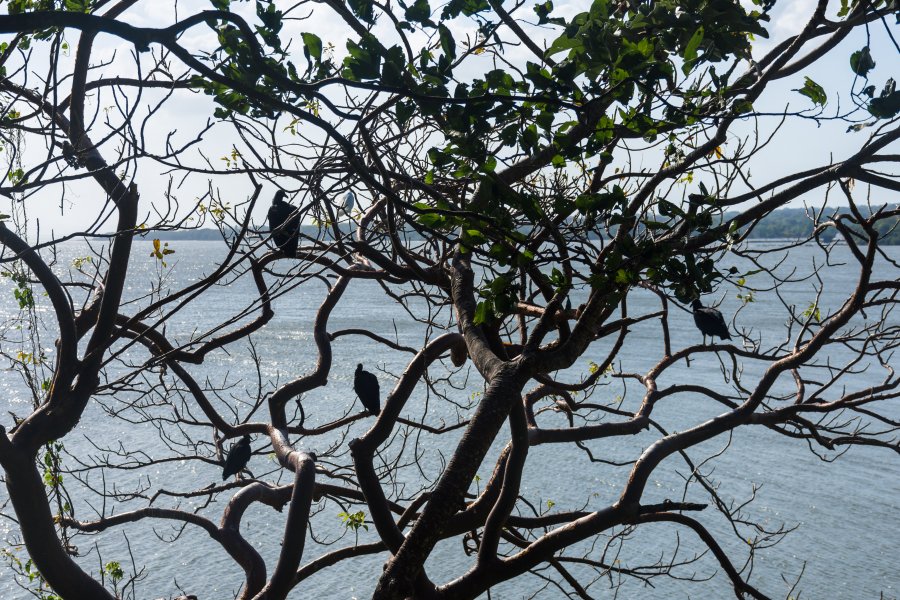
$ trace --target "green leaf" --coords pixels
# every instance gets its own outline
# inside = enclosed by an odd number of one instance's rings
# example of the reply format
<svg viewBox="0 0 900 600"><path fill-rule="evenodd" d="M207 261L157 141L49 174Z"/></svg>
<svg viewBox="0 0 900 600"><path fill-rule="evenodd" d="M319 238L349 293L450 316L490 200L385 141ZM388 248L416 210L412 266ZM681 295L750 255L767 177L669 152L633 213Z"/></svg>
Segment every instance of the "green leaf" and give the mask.
<svg viewBox="0 0 900 600"><path fill-rule="evenodd" d="M18 168L11 171L8 175L8 179L13 186L17 185L21 183L27 183L27 179L25 178L25 174L23 168Z"/></svg>
<svg viewBox="0 0 900 600"><path fill-rule="evenodd" d="M733 105L733 110L735 114L744 114L752 112L754 109L751 101L744 99L738 99Z"/></svg>
<svg viewBox="0 0 900 600"><path fill-rule="evenodd" d="M658 206L659 213L663 216L669 217L673 216L677 216L679 217L684 216L684 213L678 206L671 202L660 198Z"/></svg>
<svg viewBox="0 0 900 600"><path fill-rule="evenodd" d="M120 563L116 561L113 561L106 564L104 568L105 572L110 575L114 582L120 581L124 576L124 571L121 567Z"/></svg>
<svg viewBox="0 0 900 600"><path fill-rule="evenodd" d="M821 313L820 309L815 302L811 302L807 308L801 315L805 318L809 318L815 322L821 322Z"/></svg>
<svg viewBox="0 0 900 600"><path fill-rule="evenodd" d="M387 85L401 85L403 81L403 75L405 68L405 61L402 49L398 46L393 46L384 53L384 58L382 72L381 83Z"/></svg>
<svg viewBox="0 0 900 600"><path fill-rule="evenodd" d="M457 16L461 13L466 16L470 16L478 12L486 10L490 7L487 0L450 0L442 13L442 19L451 19Z"/></svg>
<svg viewBox="0 0 900 600"><path fill-rule="evenodd" d="M793 90L811 99L814 104L824 106L827 102L827 95L822 87L810 78L805 76L805 82L803 88Z"/></svg>
<svg viewBox="0 0 900 600"><path fill-rule="evenodd" d="M307 58L313 57L317 63L321 61L322 51L322 43L321 38L315 34L306 32L302 32L301 36L305 47L304 52Z"/></svg>
<svg viewBox="0 0 900 600"><path fill-rule="evenodd" d="M570 283L563 272L556 268L553 268L549 278L550 282L554 285L556 291L565 291L571 287Z"/></svg>
<svg viewBox="0 0 900 600"><path fill-rule="evenodd" d="M84 13L88 12L91 3L90 0L65 0L65 6L67 11L74 12L80 12Z"/></svg>
<svg viewBox="0 0 900 600"><path fill-rule="evenodd" d="M263 26L255 28L267 45L277 50L281 50L281 43L277 34L282 28L283 24L282 20L283 16L283 12L276 9L274 3L263 3L257 0L256 7L256 13Z"/></svg>
<svg viewBox="0 0 900 600"><path fill-rule="evenodd" d="M430 23L430 19L432 10L429 4L428 0L416 0L414 4L405 10L405 16L404 14L406 20L425 24Z"/></svg>
<svg viewBox="0 0 900 600"><path fill-rule="evenodd" d="M896 116L900 110L900 92L896 92L896 83L893 78L889 78L881 92L880 97L872 99L869 103L868 110L874 117L886 119Z"/></svg>
<svg viewBox="0 0 900 600"><path fill-rule="evenodd" d="M690 72L697 57L697 51L704 38L704 28L701 24L696 30L685 47L683 55L684 63L682 69L685 75L686 75Z"/></svg>
<svg viewBox="0 0 900 600"><path fill-rule="evenodd" d="M850 65L853 72L860 76L865 77L870 70L875 67L876 63L871 56L869 46L864 46L862 49L853 53L850 58Z"/></svg>
<svg viewBox="0 0 900 600"><path fill-rule="evenodd" d="M447 27L442 24L438 26L441 47L446 57L451 61L456 58L456 49L455 41L451 33Z"/></svg>
<svg viewBox="0 0 900 600"><path fill-rule="evenodd" d="M545 2L536 5L532 8L538 17L538 24L542 25L551 22L549 16L554 7L551 0L546 0ZM555 18L552 21L557 21Z"/></svg>
<svg viewBox="0 0 900 600"><path fill-rule="evenodd" d="M426 227L433 228L439 228L445 224L445 219L442 215L431 213L418 214L417 221Z"/></svg>
<svg viewBox="0 0 900 600"><path fill-rule="evenodd" d="M374 23L374 13L373 9L374 5L373 0L348 0L348 3L352 11L363 20L369 23Z"/></svg>
<svg viewBox="0 0 900 600"><path fill-rule="evenodd" d="M890 94L877 98L872 99L869 103L868 110L874 117L882 119L890 119L900 113L900 92L895 91Z"/></svg>
<svg viewBox="0 0 900 600"><path fill-rule="evenodd" d="M355 80L376 79L381 75L381 57L376 48L376 42L368 37L363 37L359 46L352 40L347 41L348 56L344 60L344 69L343 73L346 78Z"/></svg>
<svg viewBox="0 0 900 600"><path fill-rule="evenodd" d="M633 274L625 269L621 268L617 270L614 281L618 284L623 285L628 285L632 280Z"/></svg>
<svg viewBox="0 0 900 600"><path fill-rule="evenodd" d="M473 321L474 325L480 325L489 322L493 317L493 312L491 303L488 301L480 301L477 306Z"/></svg>
<svg viewBox="0 0 900 600"><path fill-rule="evenodd" d="M488 287L493 294L500 294L504 292L509 286L510 280L506 277L502 275L496 278L488 284Z"/></svg>
<svg viewBox="0 0 900 600"><path fill-rule="evenodd" d="M437 212L431 212L436 209L425 202L417 202L413 206L422 212L416 217L418 222L427 227L432 228L439 228L453 226L452 219ZM439 204L438 208L445 208Z"/></svg>
<svg viewBox="0 0 900 600"><path fill-rule="evenodd" d="M411 119L415 112L415 105L411 102L398 101L395 110L398 122L402 125L404 125Z"/></svg>
<svg viewBox="0 0 900 600"><path fill-rule="evenodd" d="M368 527L365 523L365 514L363 511L359 511L355 513L340 512L338 516L344 524L345 528L357 531L362 528L368 531Z"/></svg>
<svg viewBox="0 0 900 600"><path fill-rule="evenodd" d="M466 229L463 233L462 240L469 245L479 245L484 243L488 240L481 231L476 229Z"/></svg>
<svg viewBox="0 0 900 600"><path fill-rule="evenodd" d="M32 290L25 284L20 283L18 288L13 290L14 296L18 303L20 310L26 310L24 309L34 308L35 304Z"/></svg>
<svg viewBox="0 0 900 600"><path fill-rule="evenodd" d="M583 40L576 38L572 38L564 34L563 34L554 41L546 51L546 56L552 56L552 55L565 50L584 49L584 44Z"/></svg>

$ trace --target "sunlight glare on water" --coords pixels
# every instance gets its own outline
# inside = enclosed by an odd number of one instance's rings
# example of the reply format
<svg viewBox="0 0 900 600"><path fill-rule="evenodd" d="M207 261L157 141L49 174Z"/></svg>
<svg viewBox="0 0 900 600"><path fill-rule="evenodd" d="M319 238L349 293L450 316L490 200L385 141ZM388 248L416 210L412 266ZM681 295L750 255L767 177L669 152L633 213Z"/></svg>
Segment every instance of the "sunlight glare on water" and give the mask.
<svg viewBox="0 0 900 600"><path fill-rule="evenodd" d="M886 449L854 448L831 465L819 461L802 441L787 439L759 426L738 431L731 441L714 439L691 452L697 462L720 450L724 453L706 468L724 498L740 501L757 494L746 515L772 526L798 527L777 546L759 553L751 582L773 597L785 597L793 581L804 571L798 590L807 598L897 598L900 581L896 562L900 552L900 464ZM138 598L155 598L176 592L175 581L202 600L231 597L241 584L241 570L203 531L189 527L173 546L165 543L145 524L114 530L96 536L77 538L84 568L97 571L97 556L90 549L96 542L104 560L118 559L130 571L128 544L146 575L138 587ZM629 469L591 463L583 452L567 446L545 445L532 448L521 491L533 502L559 510L595 509L616 501ZM316 361L311 331L314 315L325 294L325 284L314 280L273 301L276 317L253 338L263 381L282 383L312 370ZM365 337L337 338L328 386L303 397L308 426L324 423L349 410L356 398L352 391L353 370L359 361L378 374L383 394L405 368L408 355L384 349ZM364 326L405 346L421 347L426 333L369 281L354 281L331 318L329 331ZM85 461L105 446L141 447L156 458L170 455L152 426L116 424L93 402L76 430L65 438L66 452ZM215 287L168 321L167 336L182 342L246 307L257 291L246 277L229 286ZM380 555L322 571L293 590L291 598L369 598L385 557ZM655 588L626 579L620 598L723 598L733 595L717 563L705 555L679 573L712 579L697 584L657 579ZM257 372L242 341L227 354L219 351L189 371L200 381L207 377L234 396L233 409L244 410L243 400L256 394ZM654 525L639 529L616 558L623 564L658 560L661 550L680 544L678 559L689 560L703 549L687 530L676 533L671 526ZM784 337L783 310L773 292L761 292L737 314L736 327L762 337L762 347L772 347ZM170 287L175 290L211 272L222 247L212 242L172 242ZM626 372L645 372L663 353L657 320L636 325L614 366ZM151 489L198 489L221 479L219 466L183 459L155 468ZM272 567L277 556L285 517L265 506L253 505L241 529ZM683 394L659 404L653 417L674 432L721 413L721 406ZM848 265L828 268L821 312L837 308L857 278L846 247L834 251ZM460 574L471 564L456 541L440 543L427 565L429 576L438 583ZM0 422L10 427L8 410L22 416L31 405L19 375L8 370L0 372ZM663 463L647 491L646 502L682 499L685 464ZM611 460L630 460L657 437L650 431L630 438L594 441L586 445L598 456ZM667 372L665 384L681 381L721 382L720 365L708 354ZM134 254L129 294L137 298L147 293L158 268L139 243ZM690 312L670 305L672 344L676 348L700 342ZM423 449L422 466L433 477L458 440L460 431L436 439ZM739 565L747 548L711 510L700 516ZM597 390L597 402L620 396L623 409L635 409L643 391L632 382L625 390L616 382ZM531 576L499 585L493 598L523 598L536 591L541 582ZM329 503L317 517L317 534L334 540L341 532L337 506ZM785 301L804 308L814 296L813 281L797 281L781 289ZM575 382L587 372L590 360L601 361L610 343L602 341L559 379ZM657 296L637 290L630 298L629 311L634 315L658 310ZM729 318L742 306L734 287L724 286L707 303L724 298L721 309ZM0 564L0 598L30 597L15 586L6 564ZM0 317L5 319L17 311L8 279L0 280ZM793 249L789 262L801 271L810 266L814 248ZM428 419L455 422L455 407L428 406ZM275 468L268 449L253 458L253 471L266 474ZM87 252L83 245L65 245L57 268L66 269L72 258ZM409 417L420 418L425 407L420 387L406 408ZM126 471L111 476L125 487L141 485L140 474ZM76 494L76 517L89 521L97 516ZM875 369L847 378L848 387L883 375ZM223 497L202 512L217 523L227 498ZM300 439L297 448L316 450L326 447L328 439ZM479 473L483 482L489 477L501 439ZM480 391L473 371L460 397ZM306 544L308 559L335 548ZM709 501L695 485L688 490L687 500ZM170 525L156 522L156 533L164 538L175 533ZM760 365L746 364L745 383L760 373ZM722 265L746 268L746 262L727 256ZM1 521L3 538L16 534L9 521ZM361 434L368 421L355 424L348 440ZM359 531L359 544L374 540L373 532ZM38 304L52 325L47 303L41 297ZM541 597L559 597L556 589L548 588ZM604 582L590 589L603 598ZM885 249L897 260L900 246ZM210 429L191 430L211 439ZM423 482L403 481L413 491ZM181 508L194 509L193 501L183 501ZM0 502L6 501L5 487L0 487ZM891 410L894 418L900 415L895 401ZM262 449L261 440L254 439L254 450ZM352 544L352 533L339 544ZM778 384L789 391L790 380Z"/></svg>

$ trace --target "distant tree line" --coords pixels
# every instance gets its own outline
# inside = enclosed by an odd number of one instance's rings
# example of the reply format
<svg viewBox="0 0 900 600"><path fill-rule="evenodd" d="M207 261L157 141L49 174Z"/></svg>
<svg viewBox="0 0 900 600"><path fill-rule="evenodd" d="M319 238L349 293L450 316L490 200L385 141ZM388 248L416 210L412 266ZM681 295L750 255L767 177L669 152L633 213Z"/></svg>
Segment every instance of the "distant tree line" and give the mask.
<svg viewBox="0 0 900 600"><path fill-rule="evenodd" d="M818 227L843 215L851 214L849 207L827 207L823 209L787 208L772 212L767 219L753 225L747 237L751 239L800 239L811 238ZM885 245L900 245L900 232L897 218L878 220L877 232L881 243ZM820 236L823 241L829 242L834 238L836 231L833 227L820 227ZM882 209L887 210L892 206L883 206L870 209L861 209L863 216L868 217ZM726 221L735 215L725 214Z"/></svg>
<svg viewBox="0 0 900 600"><path fill-rule="evenodd" d="M846 207L826 207L822 209L802 208L789 208L773 211L767 219L742 229L746 232L749 228L748 239L800 239L811 238L814 234L816 227L836 218L841 215L850 215L850 209ZM164 240L178 240L211 241L222 239L222 233L215 229L205 228L154 232L152 237ZM900 245L900 230L897 217L878 220L876 229L880 236L881 243L885 245ZM323 231L319 225L303 225L300 234L315 238L324 233L328 238L331 233L327 228ZM819 235L824 242L831 242L837 232L833 227L821 227ZM888 210L894 207L886 205L882 207L874 207L870 210L861 209L862 215L868 217L882 209ZM726 213L723 217L724 222L732 219L737 213ZM410 231L409 240L421 239L414 232ZM259 232L265 235L267 230Z"/></svg>

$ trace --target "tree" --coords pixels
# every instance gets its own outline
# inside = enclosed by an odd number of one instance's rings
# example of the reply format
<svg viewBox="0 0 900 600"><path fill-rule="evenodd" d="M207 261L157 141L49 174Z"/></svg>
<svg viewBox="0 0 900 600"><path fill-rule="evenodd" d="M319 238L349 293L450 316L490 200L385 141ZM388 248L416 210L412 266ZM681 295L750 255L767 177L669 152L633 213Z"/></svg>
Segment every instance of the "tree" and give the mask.
<svg viewBox="0 0 900 600"><path fill-rule="evenodd" d="M148 557L97 562L90 535L175 524L172 553L185 555L179 536L203 531L245 575L239 598L282 598L325 569L371 585L375 598L469 598L530 573L559 593L586 598L625 579L685 578L708 557L740 598L771 596L753 577L753 559L788 533L719 491L711 466L736 431L764 428L766 436L793 440L828 462L855 445L897 453L897 377L890 361L898 344L896 262L878 241L900 213L887 199L896 191L899 94L890 75L895 1L818 2L799 29L759 54L773 1L597 1L573 17L551 3L505 5L494 0L452 0L439 8L428 3L212 1L214 10L158 11L155 25L130 16L147 2L16 0L2 17L2 140L9 162L0 192L10 201L0 235L13 308L1 348L31 394L32 406L0 431L0 461L13 518L29 558L8 550L9 559L40 597L104 598L136 596ZM768 259L776 251L743 244L744 237L776 209L800 198L810 202L808 305L784 300L798 279ZM780 139L771 119L846 129L831 158L769 179L749 170ZM371 363L404 362L402 375L381 372L382 410L375 421L354 400L350 379L338 386L335 353L349 337L378 347ZM727 314L733 340L703 345L675 330L693 298L740 297L738 314ZM178 242L164 242L165 232L218 227L220 258L195 280L177 279ZM344 308L348 291L359 288L401 311L422 342L415 347ZM303 223L296 254L277 250L262 219L272 187L288 191ZM647 565L624 564L614 557L632 534L662 524L707 551L683 557L674 541L662 543ZM607 498L576 477L536 492L522 481L533 462L555 469L571 463L614 478L617 493ZM327 289L315 313L311 341L274 348L278 324L305 292L324 283ZM58 236L37 230L32 216L54 197L66 211L91 211L90 223ZM225 452L244 435L253 436L250 472L222 484L216 475ZM255 545L241 525L266 506L285 512L282 530L265 532ZM460 571L424 565L443 539L473 558ZM855 280L831 297L827 282L838 252L849 257ZM655 344L636 350L651 366L632 372L622 358L649 327ZM806 74L836 55L846 77L820 84ZM173 560L156 568L187 589L196 576ZM664 477L682 477L683 493L658 497L650 483ZM742 327L764 293L770 300L765 328ZM148 290L133 274L149 261L159 275ZM237 382L220 367L230 355L245 359ZM207 118L165 121L197 106L200 91ZM241 304L218 304L223 284L241 290ZM338 508L349 539L315 535L334 526ZM848 204L848 212L816 210L833 193ZM696 415L667 412L693 398L705 408ZM91 446L73 434L88 424L102 428ZM196 482L171 476L180 461L198 471ZM384 570L355 568L367 554L384 559ZM60 262L78 239L89 254ZM849 105L834 100L843 81L850 86ZM328 20L340 23L327 35L310 31ZM848 54L841 41L863 39L867 41ZM797 86L786 108L781 83ZM553 494L581 496L578 502L553 502ZM782 257L802 246L793 242L776 249ZM267 368L291 355L276 377Z"/></svg>

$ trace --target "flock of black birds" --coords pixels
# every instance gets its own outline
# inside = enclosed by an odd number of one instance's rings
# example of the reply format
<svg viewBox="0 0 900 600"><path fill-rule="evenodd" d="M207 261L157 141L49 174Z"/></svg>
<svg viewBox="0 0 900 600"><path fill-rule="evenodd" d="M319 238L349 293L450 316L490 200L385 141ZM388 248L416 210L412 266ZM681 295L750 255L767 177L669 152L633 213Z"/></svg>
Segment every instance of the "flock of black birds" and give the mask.
<svg viewBox="0 0 900 600"><path fill-rule="evenodd" d="M298 245L300 217L295 208L284 200L286 192L279 190L275 195L268 213L268 221L273 240L278 248L287 256L295 255ZM703 335L704 345L707 336L730 340L731 336L722 313L714 308L704 306L699 299L693 299L692 308L695 325ZM354 391L366 410L374 417L380 415L380 389L377 377L364 369L361 363L357 365L354 377ZM251 441L249 435L244 435L241 440L232 445L223 464L223 481L243 471L252 456ZM345 198L343 207L345 211L351 210L355 202L355 197L350 190Z"/></svg>

